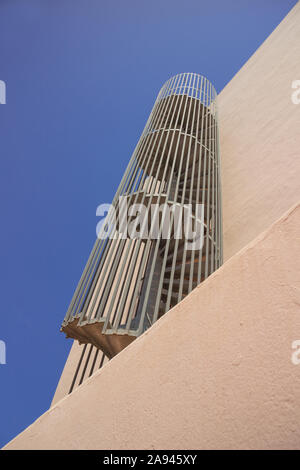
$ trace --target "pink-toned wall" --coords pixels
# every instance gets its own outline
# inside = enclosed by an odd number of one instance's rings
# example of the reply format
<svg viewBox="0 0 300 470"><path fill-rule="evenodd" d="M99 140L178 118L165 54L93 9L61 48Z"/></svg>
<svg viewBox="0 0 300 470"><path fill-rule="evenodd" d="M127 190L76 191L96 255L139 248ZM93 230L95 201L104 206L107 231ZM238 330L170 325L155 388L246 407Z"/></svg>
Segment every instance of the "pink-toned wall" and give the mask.
<svg viewBox="0 0 300 470"><path fill-rule="evenodd" d="M221 449L257 448L295 449L300 447L300 366L292 363L292 343L300 338L300 207L299 203L264 233L233 257L152 327L71 394L60 401L6 446L6 449L152 449Z"/></svg>
<svg viewBox="0 0 300 470"><path fill-rule="evenodd" d="M226 260L244 246L279 217L300 199L300 105L293 104L291 97L292 93L292 82L300 78L299 58L300 54L300 3L298 3L281 23L223 90L218 97L220 125L220 143L222 163L224 240L224 256Z"/></svg>
<svg viewBox="0 0 300 470"><path fill-rule="evenodd" d="M82 351L83 345L79 345L78 341L73 341L72 347L69 354L60 378L59 382L54 395L51 406L60 400L66 395L68 394L72 383L77 366L79 362Z"/></svg>

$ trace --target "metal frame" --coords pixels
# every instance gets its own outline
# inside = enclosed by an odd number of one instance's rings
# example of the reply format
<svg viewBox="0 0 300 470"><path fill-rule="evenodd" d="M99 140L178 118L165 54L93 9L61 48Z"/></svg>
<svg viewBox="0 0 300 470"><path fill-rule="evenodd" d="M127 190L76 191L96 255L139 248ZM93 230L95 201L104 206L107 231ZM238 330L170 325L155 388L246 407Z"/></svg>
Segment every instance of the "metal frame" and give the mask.
<svg viewBox="0 0 300 470"><path fill-rule="evenodd" d="M191 204L192 212L188 223L196 223L195 204L202 204L204 209L202 223L204 227L204 246L198 250L187 251L184 236L177 239L177 227L174 212L170 212L170 238L164 239L161 228L156 239L145 237L134 239L122 239L119 226L113 228L111 234L114 238L97 239L75 292L62 325L62 329L67 335L85 344L91 344L82 373L82 381L86 371L88 362L92 361L90 375L93 371L97 360L99 348L109 358L114 356L187 295L222 264L222 226L221 201L220 163L216 101L217 97L215 89L205 77L194 73L183 73L170 78L161 89L145 127L123 177L112 204L121 219L121 224L126 220L119 202L120 195L125 198L129 208L136 203L143 204L150 209L151 204L165 204L160 215L156 208L153 215L164 224L169 206ZM147 229L149 221L145 218L140 231ZM108 225L112 220L113 214L109 213L107 219ZM73 381L72 389L78 377L78 371ZM92 347L96 348L93 361L92 356ZM104 360L104 355L100 361L100 367ZM83 355L88 350L85 345Z"/></svg>

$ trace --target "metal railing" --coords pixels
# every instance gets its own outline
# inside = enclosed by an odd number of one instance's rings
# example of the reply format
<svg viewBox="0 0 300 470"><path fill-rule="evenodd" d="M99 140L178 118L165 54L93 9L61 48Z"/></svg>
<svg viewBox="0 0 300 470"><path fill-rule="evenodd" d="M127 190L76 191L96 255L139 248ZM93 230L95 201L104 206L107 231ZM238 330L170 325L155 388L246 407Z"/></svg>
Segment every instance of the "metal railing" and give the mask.
<svg viewBox="0 0 300 470"><path fill-rule="evenodd" d="M108 238L97 239L73 297L61 328L68 336L90 345L88 361L96 363L92 358L93 354L98 358L99 349L109 358L114 356L187 295L222 264L222 228L221 203L220 163L217 116L216 91L206 78L194 73L183 73L170 78L161 89L140 139L127 167L100 236L111 226ZM121 230L127 216L129 224L135 219L127 214L139 203L149 211L154 206L151 222L147 216L140 221L140 237L125 237ZM201 227L202 241L196 249L189 249L186 235L178 233L182 228L182 210L176 219L176 210L190 207L187 225ZM117 213L119 224L110 224ZM156 225L155 237L151 236L154 220ZM201 217L196 210L201 207ZM167 225L167 237L163 231Z"/></svg>

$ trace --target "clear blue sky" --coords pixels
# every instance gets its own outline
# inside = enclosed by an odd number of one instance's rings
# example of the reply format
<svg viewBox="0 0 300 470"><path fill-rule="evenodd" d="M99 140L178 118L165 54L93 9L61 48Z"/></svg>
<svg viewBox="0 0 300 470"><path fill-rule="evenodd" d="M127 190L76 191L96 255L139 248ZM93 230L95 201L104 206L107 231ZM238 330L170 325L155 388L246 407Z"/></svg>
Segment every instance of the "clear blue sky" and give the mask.
<svg viewBox="0 0 300 470"><path fill-rule="evenodd" d="M7 365L0 365L0 447L30 424L48 408L71 345L58 330L95 238L96 217L95 212L98 204L111 201L161 85L171 76L180 72L198 72L207 76L220 91L297 2L293 0L130 0L0 0L0 79L7 83L7 105L0 105L0 184L1 198L0 266L1 310L0 337L7 345Z"/></svg>

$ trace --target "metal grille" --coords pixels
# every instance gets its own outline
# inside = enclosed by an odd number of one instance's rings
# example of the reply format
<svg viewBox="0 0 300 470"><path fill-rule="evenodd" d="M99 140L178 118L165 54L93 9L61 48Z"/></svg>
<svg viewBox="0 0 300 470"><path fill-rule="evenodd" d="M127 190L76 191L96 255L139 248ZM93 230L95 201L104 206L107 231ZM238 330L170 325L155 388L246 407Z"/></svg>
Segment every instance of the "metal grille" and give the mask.
<svg viewBox="0 0 300 470"><path fill-rule="evenodd" d="M84 347L86 368L91 363L90 376L94 369L92 356L103 362L101 351L108 358L113 357L181 300L222 264L222 235L220 165L216 100L217 96L213 87L205 77L192 73L183 73L170 78L161 89L137 146L131 158L116 194L100 235L105 233L110 236L96 241L73 297L62 325L62 332L86 345L90 343L90 352ZM151 215L141 219L139 227L140 236L132 238L122 232L126 218L130 226L134 226L135 220L131 211L137 203L144 206ZM186 237L182 230L182 221L194 228L200 224L202 232L202 244L196 249L189 249ZM187 218L183 219L184 212L179 210L190 207ZM118 223L113 223L116 214ZM197 209L198 205L201 209L201 215Z"/></svg>

